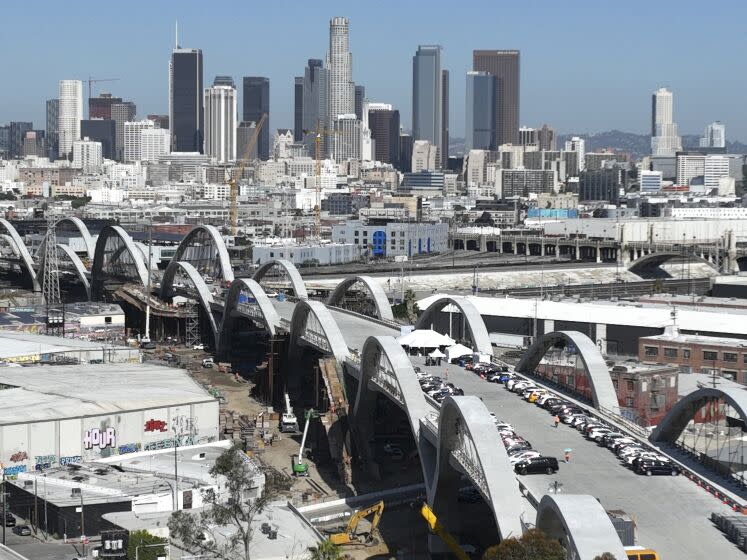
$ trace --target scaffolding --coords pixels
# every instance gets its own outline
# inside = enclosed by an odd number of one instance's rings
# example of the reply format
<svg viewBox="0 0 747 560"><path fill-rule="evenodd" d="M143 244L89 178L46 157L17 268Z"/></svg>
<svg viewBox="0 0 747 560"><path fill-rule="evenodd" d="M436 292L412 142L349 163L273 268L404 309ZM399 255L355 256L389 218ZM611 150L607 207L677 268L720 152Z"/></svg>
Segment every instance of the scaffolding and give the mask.
<svg viewBox="0 0 747 560"><path fill-rule="evenodd" d="M200 321L198 304L193 303L188 307L185 319L185 343L187 347L193 347L201 342Z"/></svg>
<svg viewBox="0 0 747 560"><path fill-rule="evenodd" d="M42 292L46 309L46 335L64 336L64 307L61 300L59 273L59 265L57 252L56 225L54 219L49 217L47 223L47 232L44 245Z"/></svg>

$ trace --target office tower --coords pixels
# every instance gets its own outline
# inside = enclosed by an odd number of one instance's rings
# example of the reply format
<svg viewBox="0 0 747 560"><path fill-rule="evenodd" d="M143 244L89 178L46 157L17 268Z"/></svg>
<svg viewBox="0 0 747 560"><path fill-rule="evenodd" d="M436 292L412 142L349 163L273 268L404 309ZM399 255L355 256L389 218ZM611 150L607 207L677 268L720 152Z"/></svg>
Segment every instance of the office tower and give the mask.
<svg viewBox="0 0 747 560"><path fill-rule="evenodd" d="M155 125L154 121L148 120L130 121L124 123L124 149L123 154L125 163L131 163L139 160L141 153L141 131L147 129L154 129Z"/></svg>
<svg viewBox="0 0 747 560"><path fill-rule="evenodd" d="M328 71L329 86L328 107L328 121L332 124L338 115L344 115L355 114L355 88L352 78L352 56L349 50L349 19L342 17L335 17L330 20L329 33L329 49L326 60L326 67Z"/></svg>
<svg viewBox="0 0 747 560"><path fill-rule="evenodd" d="M374 141L374 152L375 160L397 166L399 158L400 148L400 116L398 110L393 110L391 104L371 103L368 106L368 127L371 131L371 135Z"/></svg>
<svg viewBox="0 0 747 560"><path fill-rule="evenodd" d="M438 149L442 151L443 134L442 123L443 109L443 92L441 64L441 47L436 45L420 45L413 58L413 95L412 99L413 131L413 137L415 141L422 140L429 142Z"/></svg>
<svg viewBox="0 0 747 560"><path fill-rule="evenodd" d="M46 101L46 128L47 156L52 160L56 159L58 152L59 124L58 122L59 110L59 99L51 99Z"/></svg>
<svg viewBox="0 0 747 560"><path fill-rule="evenodd" d="M10 131L9 154L11 158L20 158L22 155L25 133L33 129L33 122L20 122L14 121L9 123Z"/></svg>
<svg viewBox="0 0 747 560"><path fill-rule="evenodd" d="M715 121L715 122L708 124L705 128L704 136L699 140L699 146L705 148L726 148L725 125L719 121Z"/></svg>
<svg viewBox="0 0 747 560"><path fill-rule="evenodd" d="M329 70L324 68L322 60L316 59L309 59L304 72L303 95L303 108L302 129L312 131L318 127L322 129L328 128L329 118ZM303 141L312 157L315 156L315 144L316 134L308 133L304 135ZM320 138L321 156L327 156L329 152L329 138L326 134Z"/></svg>
<svg viewBox="0 0 747 560"><path fill-rule="evenodd" d="M59 157L66 158L71 154L73 142L80 139L80 122L83 116L82 82L78 80L61 80L59 83L59 106L58 121L59 143Z"/></svg>
<svg viewBox="0 0 747 560"><path fill-rule="evenodd" d="M301 142L303 139L303 91L304 77L298 75L294 80L294 142Z"/></svg>
<svg viewBox="0 0 747 560"><path fill-rule="evenodd" d="M87 137L93 141L100 142L102 147L102 158L112 160L116 159L116 122L112 119L107 119L97 118L95 119L86 119L81 121L81 137Z"/></svg>
<svg viewBox="0 0 747 560"><path fill-rule="evenodd" d="M145 128L140 131L140 152L139 159L143 162L158 162L160 157L170 154L170 134L169 129L155 128Z"/></svg>
<svg viewBox="0 0 747 560"><path fill-rule="evenodd" d="M437 146L426 140L415 140L413 144L412 153L412 159L411 170L415 173L422 171L435 171L437 164Z"/></svg>
<svg viewBox="0 0 747 560"><path fill-rule="evenodd" d="M397 168L403 172L412 172L412 161L414 142L412 135L400 132L399 141L400 149Z"/></svg>
<svg viewBox="0 0 747 560"><path fill-rule="evenodd" d="M30 130L25 132L21 150L21 157L31 156L44 157L46 156L45 151L45 138L43 130Z"/></svg>
<svg viewBox="0 0 747 560"><path fill-rule="evenodd" d="M215 85L205 89L204 96L205 118L205 155L216 158L219 163L225 163L236 160L237 99L237 93L234 87L227 85Z"/></svg>
<svg viewBox="0 0 747 560"><path fill-rule="evenodd" d="M125 144L124 135L124 131L125 123L134 121L136 116L136 105L132 102L129 101L125 102L112 104L111 109L111 117L115 122L116 137L115 140L115 159L122 162L124 158L124 148Z"/></svg>
<svg viewBox="0 0 747 560"><path fill-rule="evenodd" d="M122 103L123 99L119 97L114 97L109 93L103 93L96 97L89 98L89 119L111 119L111 106L115 103Z"/></svg>
<svg viewBox="0 0 747 560"><path fill-rule="evenodd" d="M473 70L487 72L496 77L496 97L495 114L496 144L499 145L508 143L517 144L520 113L520 54L518 50L474 50L473 55Z"/></svg>
<svg viewBox="0 0 747 560"><path fill-rule="evenodd" d="M705 157L704 168L704 185L706 189L719 189L720 179L723 178L729 177L729 158L724 155L708 155Z"/></svg>
<svg viewBox="0 0 747 560"><path fill-rule="evenodd" d="M699 178L702 180L705 170L705 161L706 157L704 154L695 152L678 153L676 160L676 185L689 186L694 179Z"/></svg>
<svg viewBox="0 0 747 560"><path fill-rule="evenodd" d="M465 105L466 109L465 132L465 152L472 150L493 150L497 148L496 141L495 118L495 77L487 72L471 71L466 74L466 92Z"/></svg>
<svg viewBox="0 0 747 560"><path fill-rule="evenodd" d="M519 144L522 146L539 146L539 132L537 129L529 127L521 127L519 130Z"/></svg>
<svg viewBox="0 0 747 560"><path fill-rule="evenodd" d="M180 48L178 44L172 52L169 68L169 118L172 150L176 152L194 152L203 153L204 127L203 90L203 55L201 49L192 49Z"/></svg>
<svg viewBox="0 0 747 560"><path fill-rule="evenodd" d="M237 158L240 160L245 160L249 161L257 159L257 144L255 141L254 145L249 153L247 153L247 149L255 135L257 122L252 121L250 122L242 121L237 128Z"/></svg>
<svg viewBox="0 0 747 560"><path fill-rule="evenodd" d="M657 192L661 191L662 185L663 175L661 171L654 171L642 170L639 172L640 192Z"/></svg>
<svg viewBox="0 0 747 560"><path fill-rule="evenodd" d="M231 76L223 75L219 75L214 78L213 86L227 86L231 87L235 89L235 84L233 79Z"/></svg>
<svg viewBox="0 0 747 560"><path fill-rule="evenodd" d="M677 124L673 122L673 95L671 91L666 88L659 88L652 94L652 113L651 146L652 156L669 157L674 157L677 151L682 151L681 139L678 133Z"/></svg>
<svg viewBox="0 0 747 560"><path fill-rule="evenodd" d="M72 145L72 167L81 169L86 173L94 173L99 171L103 162L102 157L102 148L101 143L93 141L85 137L83 140L74 141Z"/></svg>
<svg viewBox="0 0 747 560"><path fill-rule="evenodd" d="M9 156L10 148L10 128L7 124L3 126L0 126L0 158L6 158Z"/></svg>
<svg viewBox="0 0 747 560"><path fill-rule="evenodd" d="M258 123L264 113L267 116L259 135L257 143L257 152L259 159L264 160L269 159L270 151L270 83L268 78L264 77L243 77L243 108L242 119L245 123L253 121Z"/></svg>
<svg viewBox="0 0 747 560"><path fill-rule="evenodd" d="M445 169L448 167L449 153L449 70L442 70L442 118L442 135L440 148L441 164L441 168Z"/></svg>
<svg viewBox="0 0 747 560"><path fill-rule="evenodd" d="M585 171L585 140L579 137L573 137L569 140L565 142L565 152L574 152L578 154L578 171Z"/></svg>
<svg viewBox="0 0 747 560"><path fill-rule="evenodd" d="M622 184L622 176L623 172L620 167L615 166L611 168L591 171L590 170L584 171L579 174L579 200L584 201L602 201L617 205L618 201L620 188Z"/></svg>
<svg viewBox="0 0 747 560"><path fill-rule="evenodd" d="M550 127L546 124L543 124L542 128L538 132L538 149L541 151L556 151L556 134L554 129Z"/></svg>
<svg viewBox="0 0 747 560"><path fill-rule="evenodd" d="M169 130L169 119L168 115L148 114L146 118L155 122L158 128Z"/></svg>
<svg viewBox="0 0 747 560"><path fill-rule="evenodd" d="M356 85L354 92L354 107L356 116L359 120L363 120L363 104L365 97L365 86L360 85Z"/></svg>
<svg viewBox="0 0 747 560"><path fill-rule="evenodd" d="M357 118L355 113L339 115L334 119L334 160L339 163L351 160L361 160L361 147L362 123Z"/></svg>

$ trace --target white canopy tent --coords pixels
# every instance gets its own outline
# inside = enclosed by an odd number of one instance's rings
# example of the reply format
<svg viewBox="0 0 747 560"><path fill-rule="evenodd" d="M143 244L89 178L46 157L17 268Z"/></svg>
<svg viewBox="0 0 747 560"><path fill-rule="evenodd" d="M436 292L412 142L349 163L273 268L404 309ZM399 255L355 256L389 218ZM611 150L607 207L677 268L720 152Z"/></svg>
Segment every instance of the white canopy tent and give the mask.
<svg viewBox="0 0 747 560"><path fill-rule="evenodd" d="M449 361L466 355L473 356L474 350L461 344L457 344L446 348L446 356Z"/></svg>
<svg viewBox="0 0 747 560"><path fill-rule="evenodd" d="M428 354L429 357L436 358L444 358L447 356L437 348Z"/></svg>
<svg viewBox="0 0 747 560"><path fill-rule="evenodd" d="M406 346L412 348L437 348L443 346L451 346L455 344L454 340L433 330L419 329L401 336L396 339L401 346Z"/></svg>

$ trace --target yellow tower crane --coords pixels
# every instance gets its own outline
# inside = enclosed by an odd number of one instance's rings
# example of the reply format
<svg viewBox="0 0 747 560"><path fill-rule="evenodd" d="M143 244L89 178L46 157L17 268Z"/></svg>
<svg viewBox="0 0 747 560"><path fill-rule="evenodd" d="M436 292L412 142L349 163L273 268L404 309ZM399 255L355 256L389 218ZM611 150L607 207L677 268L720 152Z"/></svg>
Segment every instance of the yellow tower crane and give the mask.
<svg viewBox="0 0 747 560"><path fill-rule="evenodd" d="M227 183L230 187L230 210L229 214L230 220L231 234L235 236L238 230L238 183L247 165L253 149L257 142L261 130L267 117L267 113L263 113L260 119L256 124L254 134L246 146L238 167L231 175Z"/></svg>

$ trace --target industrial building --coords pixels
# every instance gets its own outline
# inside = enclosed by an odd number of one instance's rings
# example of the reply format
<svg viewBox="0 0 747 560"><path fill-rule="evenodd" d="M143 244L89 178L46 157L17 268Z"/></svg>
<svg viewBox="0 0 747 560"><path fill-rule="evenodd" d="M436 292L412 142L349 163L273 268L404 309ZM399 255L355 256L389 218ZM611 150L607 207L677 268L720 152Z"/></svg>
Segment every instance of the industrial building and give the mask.
<svg viewBox="0 0 747 560"><path fill-rule="evenodd" d="M140 363L140 353L138 349L126 346L112 344L110 339L102 338L102 341L86 340L79 338L65 338L5 329L1 329L0 334L0 361L6 364L51 364L56 363L77 364L100 363ZM96 333L95 330L86 336L95 337L106 333ZM40 327L44 324L39 322Z"/></svg>

